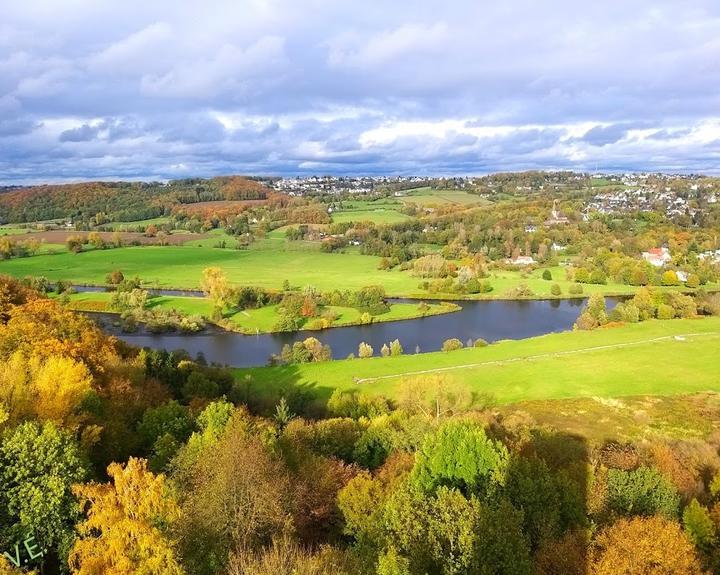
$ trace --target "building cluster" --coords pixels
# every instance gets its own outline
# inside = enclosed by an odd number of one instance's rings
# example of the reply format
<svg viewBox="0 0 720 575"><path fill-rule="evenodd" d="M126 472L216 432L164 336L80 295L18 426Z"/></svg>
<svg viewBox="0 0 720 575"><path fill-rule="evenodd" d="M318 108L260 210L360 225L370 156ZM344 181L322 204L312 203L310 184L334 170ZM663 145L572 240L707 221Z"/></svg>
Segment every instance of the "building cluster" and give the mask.
<svg viewBox="0 0 720 575"><path fill-rule="evenodd" d="M364 194L373 192L378 187L396 184L417 184L418 188L427 182L427 178L415 176L365 176L361 177L339 176L310 176L308 177L298 177L284 178L274 181L272 185L275 190L284 192L294 196L317 194L330 194L351 193Z"/></svg>
<svg viewBox="0 0 720 575"><path fill-rule="evenodd" d="M680 191L670 186L659 187L633 187L595 195L588 203L586 207L586 212L597 212L606 214L641 211L660 211L669 218L686 215L692 218L705 206L716 204L718 200L714 192L701 189L697 184L693 184L689 189Z"/></svg>

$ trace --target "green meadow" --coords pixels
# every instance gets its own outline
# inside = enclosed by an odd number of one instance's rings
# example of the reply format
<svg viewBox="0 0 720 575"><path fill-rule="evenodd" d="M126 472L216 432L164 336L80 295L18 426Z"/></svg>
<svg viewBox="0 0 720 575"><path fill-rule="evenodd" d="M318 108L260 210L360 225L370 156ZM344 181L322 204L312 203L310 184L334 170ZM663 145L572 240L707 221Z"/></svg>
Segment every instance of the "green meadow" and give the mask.
<svg viewBox="0 0 720 575"><path fill-rule="evenodd" d="M568 332L515 341L503 341L486 347L385 358L358 359L273 367L244 368L235 370L237 377L249 382L254 393L277 399L294 388L305 390L319 403L324 403L335 389L354 390L399 399L407 387L416 387L424 379L432 378L449 391L466 390L476 394L487 394L503 404L534 400L549 400L581 397L604 398L644 395L675 395L720 390L720 317L692 320L657 320L620 327L584 332Z"/></svg>
<svg viewBox="0 0 720 575"><path fill-rule="evenodd" d="M378 224L391 224L405 221L412 218L395 210L390 208L377 207L378 208L350 210L344 209L332 214L332 219L333 223L355 222L364 222L368 221Z"/></svg>
<svg viewBox="0 0 720 575"><path fill-rule="evenodd" d="M477 195L468 193L461 190L440 190L429 187L423 187L407 191L397 199L405 203L413 203L425 207L451 205L456 205L467 206L477 204L484 204L488 202Z"/></svg>

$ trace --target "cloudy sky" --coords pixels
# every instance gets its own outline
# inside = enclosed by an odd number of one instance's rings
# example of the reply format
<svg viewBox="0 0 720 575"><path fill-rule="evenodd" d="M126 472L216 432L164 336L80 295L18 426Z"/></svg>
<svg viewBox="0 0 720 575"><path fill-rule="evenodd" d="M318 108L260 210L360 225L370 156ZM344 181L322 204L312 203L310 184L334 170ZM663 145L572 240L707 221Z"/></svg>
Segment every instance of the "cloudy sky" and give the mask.
<svg viewBox="0 0 720 575"><path fill-rule="evenodd" d="M394 0L112 0L0 0L0 179L1 183L126 178L169 178L237 173L268 174L474 174L521 169L651 170L720 173L720 2L713 0L611 0L581 3L576 0Z"/></svg>

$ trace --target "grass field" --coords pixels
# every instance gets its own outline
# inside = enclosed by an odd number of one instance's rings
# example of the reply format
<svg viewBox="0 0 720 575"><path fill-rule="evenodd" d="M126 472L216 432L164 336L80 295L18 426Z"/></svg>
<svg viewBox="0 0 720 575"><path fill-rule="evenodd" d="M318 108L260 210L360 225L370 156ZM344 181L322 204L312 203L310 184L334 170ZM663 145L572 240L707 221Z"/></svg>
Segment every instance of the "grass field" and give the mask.
<svg viewBox="0 0 720 575"><path fill-rule="evenodd" d="M249 377L253 393L276 398L294 387L306 390L320 403L325 402L334 389L356 390L397 399L405 386L417 386L419 381L432 375L438 376L448 390L466 389L476 393L491 394L501 405L523 401L585 397L612 398L641 395L671 395L720 390L720 317L694 320L651 321L612 329L554 334L524 340L500 342L484 348L470 348L448 353L441 352L386 358L358 359L276 367L236 369L239 378Z"/></svg>
<svg viewBox="0 0 720 575"><path fill-rule="evenodd" d="M285 241L284 230L274 230L264 239L256 242L245 250L211 247L228 238L221 233L180 246L151 246L85 251L79 254L68 253L64 246L43 245L42 251L55 249L59 253L0 261L0 274L9 274L17 277L44 276L52 281L65 280L80 284L103 285L108 272L118 269L127 277L139 276L148 287L198 288L200 284L203 270L211 265L222 268L231 282L279 290L286 279L295 287L313 286L323 291L338 289L356 289L375 284L384 286L388 295L424 298L452 299L460 296L449 294L430 295L418 287L421 280L407 271L383 271L377 269L381 258L359 254L357 250L348 249L346 253L323 253L316 242ZM515 297L508 291L525 283L537 298L550 298L553 282L561 286L562 296L567 297L571 282L565 279L565 269L561 267L550 268L553 281L542 280L543 268L530 272L497 270L487 279L494 288L492 292L468 297L472 299L498 299ZM636 290L632 286L610 283L606 285L583 285L583 293L630 294Z"/></svg>
<svg viewBox="0 0 720 575"><path fill-rule="evenodd" d="M405 195L398 199L405 203L412 203L420 205L424 207L448 205L465 205L486 204L487 200L460 190L439 190L428 187L425 187L407 191Z"/></svg>
<svg viewBox="0 0 720 575"><path fill-rule="evenodd" d="M361 209L353 210L344 210L333 213L332 218L333 223L354 222L358 222L369 221L378 224L389 224L401 222L411 219L410 217L391 208L378 207L378 208Z"/></svg>

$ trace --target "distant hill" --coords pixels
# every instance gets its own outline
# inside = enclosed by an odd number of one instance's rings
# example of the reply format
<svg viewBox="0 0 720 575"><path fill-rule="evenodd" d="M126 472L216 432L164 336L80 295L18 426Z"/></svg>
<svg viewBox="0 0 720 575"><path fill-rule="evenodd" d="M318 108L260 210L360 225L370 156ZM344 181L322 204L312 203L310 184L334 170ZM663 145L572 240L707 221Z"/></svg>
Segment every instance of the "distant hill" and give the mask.
<svg viewBox="0 0 720 575"><path fill-rule="evenodd" d="M135 221L169 214L173 207L184 204L224 200L261 200L267 197L269 189L256 180L239 176L224 176L210 179L194 179L174 180L167 183L157 182L89 182L55 185L42 185L11 189L0 194L0 223L16 223L68 218L78 221L88 221L103 213L105 221Z"/></svg>

